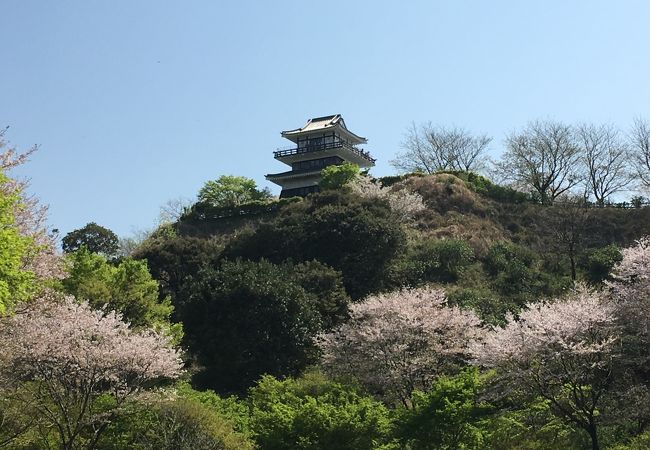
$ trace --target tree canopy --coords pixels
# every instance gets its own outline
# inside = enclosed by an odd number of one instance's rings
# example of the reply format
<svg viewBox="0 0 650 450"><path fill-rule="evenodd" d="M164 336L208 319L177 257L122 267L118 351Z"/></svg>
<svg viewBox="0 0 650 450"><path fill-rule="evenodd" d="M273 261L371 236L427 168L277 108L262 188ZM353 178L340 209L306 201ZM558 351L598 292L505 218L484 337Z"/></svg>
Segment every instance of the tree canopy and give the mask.
<svg viewBox="0 0 650 450"><path fill-rule="evenodd" d="M256 201L261 201L270 199L271 195L268 189L258 189L255 180L241 176L222 175L218 179L207 181L200 190L198 196L198 201L217 207L236 207L249 202Z"/></svg>
<svg viewBox="0 0 650 450"><path fill-rule="evenodd" d="M81 228L74 230L62 238L62 248L65 253L70 253L78 250L83 247L93 253L97 253L103 255L108 258L115 257L119 248L119 240L116 234L110 230L93 222L91 222Z"/></svg>

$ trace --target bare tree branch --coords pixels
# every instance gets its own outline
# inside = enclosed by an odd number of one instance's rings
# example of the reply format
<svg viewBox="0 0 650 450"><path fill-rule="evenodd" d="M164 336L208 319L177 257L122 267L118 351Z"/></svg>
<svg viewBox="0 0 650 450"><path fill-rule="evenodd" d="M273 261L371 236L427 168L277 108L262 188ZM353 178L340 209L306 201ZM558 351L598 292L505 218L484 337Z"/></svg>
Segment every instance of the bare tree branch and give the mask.
<svg viewBox="0 0 650 450"><path fill-rule="evenodd" d="M589 193L593 195L598 205L604 205L610 196L622 190L631 183L632 178L628 170L629 149L627 143L621 139L618 130L611 125L599 125L583 124L577 127L577 138L581 147L582 158L586 171L586 187Z"/></svg>
<svg viewBox="0 0 650 450"><path fill-rule="evenodd" d="M643 187L650 190L650 125L647 120L640 118L635 118L630 134L630 140L632 148L635 170Z"/></svg>
<svg viewBox="0 0 650 450"><path fill-rule="evenodd" d="M580 167L578 163L580 155L573 128L560 122L548 120L531 122L520 132L511 134L506 140L507 149L498 165L500 171L506 179L521 188L526 188L538 194L543 204L552 204L557 197L569 191L581 181Z"/></svg>
<svg viewBox="0 0 650 450"><path fill-rule="evenodd" d="M487 160L485 153L492 139L485 134L475 136L467 130L457 127L448 128L441 126L435 126L430 123L423 124L418 127L413 123L406 133L401 146L404 152L397 155L396 159L390 162L393 166L402 171L419 171L427 173L433 173L444 170L479 171L485 169Z"/></svg>

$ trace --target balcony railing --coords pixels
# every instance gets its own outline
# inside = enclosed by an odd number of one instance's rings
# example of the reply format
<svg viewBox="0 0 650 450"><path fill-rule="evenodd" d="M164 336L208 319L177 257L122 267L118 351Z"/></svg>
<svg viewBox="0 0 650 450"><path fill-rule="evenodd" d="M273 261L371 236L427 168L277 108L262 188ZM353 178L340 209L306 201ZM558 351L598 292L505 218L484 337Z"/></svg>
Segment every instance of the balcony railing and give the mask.
<svg viewBox="0 0 650 450"><path fill-rule="evenodd" d="M345 141L336 141L332 142L329 142L317 144L310 144L303 147L293 147L286 149L280 149L274 152L274 158L296 155L338 148L344 148L349 151L366 159L374 164L376 160L371 157L369 153L361 149L357 148Z"/></svg>

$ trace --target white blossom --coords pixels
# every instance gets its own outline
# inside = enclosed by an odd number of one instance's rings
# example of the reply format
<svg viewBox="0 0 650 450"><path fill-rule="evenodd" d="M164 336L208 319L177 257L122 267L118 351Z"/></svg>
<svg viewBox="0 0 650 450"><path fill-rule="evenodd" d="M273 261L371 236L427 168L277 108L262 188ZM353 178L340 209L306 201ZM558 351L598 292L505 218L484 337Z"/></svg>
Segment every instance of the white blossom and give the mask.
<svg viewBox="0 0 650 450"><path fill-rule="evenodd" d="M334 375L354 376L376 395L391 400L397 400L407 404L412 391L416 389L427 390L437 376L463 362L466 358L470 341L481 338L482 332L479 319L474 313L446 305L445 293L440 289L420 288L402 290L370 297L361 303L352 305L348 322L333 332L322 336L320 342L323 353L323 365L328 372Z"/></svg>
<svg viewBox="0 0 650 450"><path fill-rule="evenodd" d="M96 439L111 415L111 408L95 409L95 400L102 394L112 395L116 408L129 396L138 392L149 382L164 378L175 378L181 373L182 365L179 353L170 345L168 339L151 331L135 332L114 312L94 310L85 302L77 302L73 297L62 297L52 292L46 292L42 297L30 303L21 311L0 321L0 334L4 348L0 355L0 374L5 382L3 388L9 392L13 387L27 408L35 408L41 418L59 430L62 448L72 448L84 429Z"/></svg>
<svg viewBox="0 0 650 450"><path fill-rule="evenodd" d="M403 220L410 220L414 218L415 214L425 209L421 195L415 192L410 191L406 188L397 190L398 189L384 188L378 183L365 176L358 176L350 184L353 192L362 197L372 199L383 199L387 200L391 209Z"/></svg>

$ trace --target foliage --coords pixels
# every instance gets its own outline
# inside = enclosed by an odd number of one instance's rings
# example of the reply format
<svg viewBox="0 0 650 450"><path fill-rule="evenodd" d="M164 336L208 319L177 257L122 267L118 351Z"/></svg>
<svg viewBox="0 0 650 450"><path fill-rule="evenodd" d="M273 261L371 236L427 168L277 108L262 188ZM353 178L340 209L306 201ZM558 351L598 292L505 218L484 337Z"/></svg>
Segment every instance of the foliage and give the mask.
<svg viewBox="0 0 650 450"><path fill-rule="evenodd" d="M314 260L303 263L285 265L283 268L288 279L293 281L301 287L312 296L315 308L319 314L322 329L328 330L342 323L348 316L348 306L351 300L345 290L340 273L324 264Z"/></svg>
<svg viewBox="0 0 650 450"><path fill-rule="evenodd" d="M173 309L169 297L159 299L158 284L150 275L146 262L125 258L116 266L109 264L103 256L92 253L84 247L68 255L69 267L69 274L62 282L65 292L81 299L87 300L92 307L116 312L135 329L153 328L163 332L178 341L182 334L182 326L178 324L171 324L170 319Z"/></svg>
<svg viewBox="0 0 650 450"><path fill-rule="evenodd" d="M463 288L449 289L447 294L449 304L461 307L461 308L473 310L483 322L495 325L502 325L508 312L512 312L519 309L517 305L513 305L509 299L496 293L484 286L474 288Z"/></svg>
<svg viewBox="0 0 650 450"><path fill-rule="evenodd" d="M215 207L237 207L243 204L255 201L264 201L270 199L271 195L268 189L259 190L254 180L240 176L221 175L218 179L207 181L200 190L198 196L199 201Z"/></svg>
<svg viewBox="0 0 650 450"><path fill-rule="evenodd" d="M457 239L425 239L409 246L407 252L393 265L391 277L395 286L415 286L433 281L442 282L452 282L458 280L462 273L474 261L474 251L466 241Z"/></svg>
<svg viewBox="0 0 650 450"><path fill-rule="evenodd" d="M322 324L317 305L317 299L297 283L290 280L283 268L265 261L256 262L242 261L224 261L218 268L206 267L186 286L187 302L183 318L189 350L203 367L203 371L196 380L199 384L213 388L219 392L242 392L250 386L263 374L281 376L296 375L315 359L315 347L312 341L315 334L321 330Z"/></svg>
<svg viewBox="0 0 650 450"><path fill-rule="evenodd" d="M507 325L497 328L485 338L483 343L474 345L474 353L477 361L481 366L499 368L501 377L511 390L522 389L530 395L540 396L548 400L554 415L586 431L592 440L593 448L598 449L598 434L597 429L602 402L612 380L612 372L615 361L615 345L617 336L615 326L615 309L596 293L582 289L573 293L570 298L549 303L534 304L522 312L518 320L510 317Z"/></svg>
<svg viewBox="0 0 650 450"><path fill-rule="evenodd" d="M621 251L618 246L614 244L609 245L595 250L588 254L585 266L586 278L592 283L600 283L607 279L614 266L621 261L623 257Z"/></svg>
<svg viewBox="0 0 650 450"><path fill-rule="evenodd" d="M284 206L289 204L298 202L303 199L299 197L292 197L275 200L256 200L234 206L215 206L206 202L197 202L185 211L181 218L183 223L198 223L208 221L215 221L230 217L255 216L275 213Z"/></svg>
<svg viewBox="0 0 650 450"><path fill-rule="evenodd" d="M23 154L18 153L15 148L8 146L8 142L3 138L6 130L0 130L0 315L5 314L18 304L28 299L47 283L62 276L63 269L55 249L54 238L45 224L48 209L40 205L35 197L26 195L27 184L8 177L5 172L24 163L36 147Z"/></svg>
<svg viewBox="0 0 650 450"><path fill-rule="evenodd" d="M30 304L29 308L14 316L1 320L0 332L4 345L0 361L0 375L7 386L12 386L19 394L16 400L22 402L26 409L37 411L38 419L56 430L60 447L64 449L77 448L81 439L86 438L91 449L104 430L114 411L127 399L155 380L177 377L181 371L181 362L178 354L169 344L167 339L148 331L134 332L115 314L94 310L85 302L78 303L71 297L60 298L50 293Z"/></svg>
<svg viewBox="0 0 650 450"><path fill-rule="evenodd" d="M650 431L646 431L646 432L640 435L633 438L625 444L621 444L610 448L610 450L645 450L650 448Z"/></svg>
<svg viewBox="0 0 650 450"><path fill-rule="evenodd" d="M34 292L35 274L24 267L24 261L33 246L33 241L28 237L21 234L16 224L14 210L21 208L18 195L6 192L0 188L0 316L17 303L29 299ZM0 185L7 184L8 180L0 171Z"/></svg>
<svg viewBox="0 0 650 450"><path fill-rule="evenodd" d="M349 162L345 162L339 165L330 165L321 170L321 180L319 183L320 189L339 189L348 184L360 175L360 169L358 165Z"/></svg>
<svg viewBox="0 0 650 450"><path fill-rule="evenodd" d="M588 447L583 435L553 415L549 401L542 398L536 398L531 401L521 399L501 405L501 411L484 421L483 426L485 433L485 447L494 450L553 450L582 449Z"/></svg>
<svg viewBox="0 0 650 450"><path fill-rule="evenodd" d="M302 378L278 380L270 376L264 376L256 386L251 389L248 400L251 413L251 426L254 439L261 448L271 450L317 449L328 450L338 450L389 449L390 417L386 407L372 398L360 395L355 388L331 381L317 374L309 374Z"/></svg>
<svg viewBox="0 0 650 450"><path fill-rule="evenodd" d="M350 320L336 330L321 337L320 345L323 351L323 364L327 372L335 375L355 377L372 393L391 402L400 402L409 407L411 393L415 390L428 390L439 375L457 369L467 357L469 343L482 337L482 329L476 315L456 307L447 306L444 291L428 288L416 289L405 289L391 293L372 296L350 308Z"/></svg>
<svg viewBox="0 0 650 450"><path fill-rule="evenodd" d="M617 367L617 374L621 377L620 396L617 413L638 424L641 431L650 421L650 379L650 237L646 236L638 240L634 246L624 249L622 261L614 267L611 281L607 281L608 293L612 297L617 323L621 330L620 345L622 355Z"/></svg>
<svg viewBox="0 0 650 450"><path fill-rule="evenodd" d="M413 450L436 449L486 449L485 440L486 431L482 429L481 422L489 411L489 406L478 399L481 380L477 370L468 369L453 377L442 377L435 381L428 392L415 391L412 395L413 408L401 410L397 420L397 432L402 448L408 448Z"/></svg>
<svg viewBox="0 0 650 450"><path fill-rule="evenodd" d="M507 186L502 186L494 183L488 179L482 176L472 172L456 171L450 171L448 170L443 172L453 175L464 181L469 188L481 195L498 202L509 203L523 203L531 201L530 195Z"/></svg>
<svg viewBox="0 0 650 450"><path fill-rule="evenodd" d="M503 295L516 297L522 300L522 303L540 294L544 291L543 275L540 271L539 265L535 254L526 248L502 241L490 248L484 260L485 271L494 279L492 283L495 290Z"/></svg>
<svg viewBox="0 0 650 450"><path fill-rule="evenodd" d="M169 398L155 398L133 403L111 424L98 447L99 450L248 450L254 448L252 443L244 436L235 431L230 421L214 409L195 398L180 395Z"/></svg>
<svg viewBox="0 0 650 450"><path fill-rule="evenodd" d="M339 191L328 191L324 193L311 195L307 200L284 208L275 220L260 224L253 232L240 234L228 243L222 257L233 259L240 257L255 260L263 258L279 264L287 260L302 261L317 260L341 272L346 290L353 299L359 299L371 292L381 289L387 269L404 245L405 234L399 222L385 202L365 199Z"/></svg>
<svg viewBox="0 0 650 450"><path fill-rule="evenodd" d="M222 247L215 239L205 239L189 236L153 236L142 244L132 256L136 259L145 260L153 278L158 281L160 287L159 294L159 300L170 296L175 307L174 316L175 321L179 321L181 312L184 306L180 293L184 283L204 266L214 263L221 253Z"/></svg>
<svg viewBox="0 0 650 450"><path fill-rule="evenodd" d="M39 203L37 197L27 194L28 183L5 177L3 173L25 163L30 155L38 149L36 145L21 155L14 147L8 147L8 142L3 138L6 130L0 130L0 197L9 199L12 206L10 215L14 224L8 227L17 230L20 236L26 238L29 244L22 257L23 269L33 273L39 284L60 278L65 272L56 251L55 238L56 240L55 230L50 231L46 225L48 208ZM0 203L6 202L3 199Z"/></svg>
<svg viewBox="0 0 650 450"><path fill-rule="evenodd" d="M100 254L108 258L115 257L119 248L119 241L117 235L110 230L91 221L83 227L73 231L64 236L62 240L62 245L64 253L69 253L74 252L84 247L90 252Z"/></svg>

